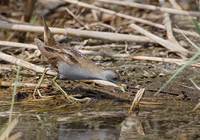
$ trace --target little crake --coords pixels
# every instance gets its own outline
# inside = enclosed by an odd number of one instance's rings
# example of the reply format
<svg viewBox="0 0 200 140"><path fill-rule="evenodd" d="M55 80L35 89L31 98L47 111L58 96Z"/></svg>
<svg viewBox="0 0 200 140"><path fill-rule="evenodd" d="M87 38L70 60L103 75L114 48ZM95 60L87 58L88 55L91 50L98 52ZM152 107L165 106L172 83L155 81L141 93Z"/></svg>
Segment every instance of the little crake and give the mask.
<svg viewBox="0 0 200 140"><path fill-rule="evenodd" d="M48 61L51 65L53 69L57 71L60 79L65 80L103 80L115 83L118 81L119 77L114 71L110 70L104 70L96 65L91 61L88 59L77 50L69 47L63 46L62 44L56 43L49 29L44 21L44 42L39 39L36 38L34 41L38 48L41 52L42 55L46 57Z"/></svg>

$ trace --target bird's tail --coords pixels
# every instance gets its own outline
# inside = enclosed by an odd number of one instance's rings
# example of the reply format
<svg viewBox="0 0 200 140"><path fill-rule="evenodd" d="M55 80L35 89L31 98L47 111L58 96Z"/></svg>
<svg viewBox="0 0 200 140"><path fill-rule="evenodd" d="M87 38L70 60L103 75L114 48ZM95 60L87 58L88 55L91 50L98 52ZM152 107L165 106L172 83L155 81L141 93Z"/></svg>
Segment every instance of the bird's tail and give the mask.
<svg viewBox="0 0 200 140"><path fill-rule="evenodd" d="M48 57L49 53L45 48L46 45L39 39L37 38L35 38L34 41L36 45L40 51L44 56Z"/></svg>
<svg viewBox="0 0 200 140"><path fill-rule="evenodd" d="M56 42L53 36L53 35L48 27L46 22L44 18L45 17L41 17L43 18L44 30L44 40L45 44L51 46L56 45Z"/></svg>

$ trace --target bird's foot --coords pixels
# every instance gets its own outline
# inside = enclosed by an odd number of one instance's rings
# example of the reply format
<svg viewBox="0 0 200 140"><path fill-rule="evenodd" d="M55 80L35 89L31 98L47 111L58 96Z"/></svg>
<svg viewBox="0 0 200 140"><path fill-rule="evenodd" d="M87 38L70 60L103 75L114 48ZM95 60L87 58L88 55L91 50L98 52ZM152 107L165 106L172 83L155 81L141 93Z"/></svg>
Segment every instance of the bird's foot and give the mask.
<svg viewBox="0 0 200 140"><path fill-rule="evenodd" d="M56 81L57 76L56 78L55 76L52 81L55 87L60 91L61 91L61 92L67 100L71 103L77 103L88 102L92 99L85 97L87 98L80 99L76 98L71 95L68 95L60 86Z"/></svg>
<svg viewBox="0 0 200 140"><path fill-rule="evenodd" d="M70 95L65 95L66 99L71 103L86 103L91 101L91 99L87 97L80 99L74 97Z"/></svg>

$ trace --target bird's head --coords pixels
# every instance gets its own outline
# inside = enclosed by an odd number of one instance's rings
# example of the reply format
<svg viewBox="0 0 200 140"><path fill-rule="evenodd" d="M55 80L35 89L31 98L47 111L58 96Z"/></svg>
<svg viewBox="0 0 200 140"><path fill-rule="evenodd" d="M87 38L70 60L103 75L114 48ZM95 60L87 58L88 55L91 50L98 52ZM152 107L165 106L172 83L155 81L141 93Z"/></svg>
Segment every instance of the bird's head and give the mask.
<svg viewBox="0 0 200 140"><path fill-rule="evenodd" d="M104 80L114 83L118 82L120 79L119 75L115 72L111 70L104 70L103 73L103 78L104 76L103 80Z"/></svg>

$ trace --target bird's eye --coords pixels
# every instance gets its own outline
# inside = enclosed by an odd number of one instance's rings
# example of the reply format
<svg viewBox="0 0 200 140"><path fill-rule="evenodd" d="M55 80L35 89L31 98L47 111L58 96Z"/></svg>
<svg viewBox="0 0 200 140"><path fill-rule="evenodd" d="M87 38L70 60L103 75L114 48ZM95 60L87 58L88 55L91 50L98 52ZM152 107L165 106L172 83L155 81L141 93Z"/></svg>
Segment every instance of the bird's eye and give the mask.
<svg viewBox="0 0 200 140"><path fill-rule="evenodd" d="M118 77L113 77L113 80L116 81L118 80Z"/></svg>

